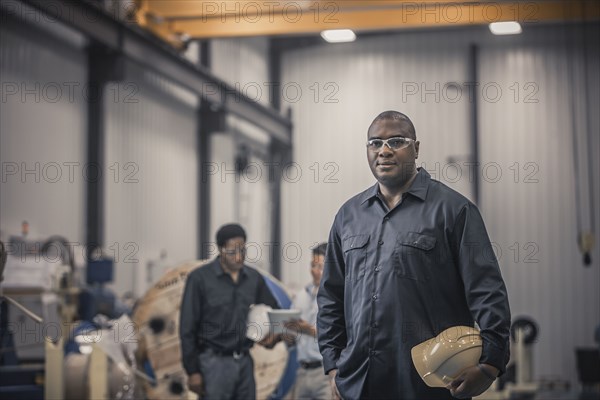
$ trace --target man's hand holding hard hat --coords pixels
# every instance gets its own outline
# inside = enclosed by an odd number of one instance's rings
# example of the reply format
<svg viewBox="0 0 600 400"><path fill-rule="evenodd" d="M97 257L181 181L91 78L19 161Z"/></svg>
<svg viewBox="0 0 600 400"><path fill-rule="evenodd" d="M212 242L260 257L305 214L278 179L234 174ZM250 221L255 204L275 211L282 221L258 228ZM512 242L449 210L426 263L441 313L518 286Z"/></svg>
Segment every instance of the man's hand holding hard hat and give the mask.
<svg viewBox="0 0 600 400"><path fill-rule="evenodd" d="M496 377L498 371L495 367L485 364L479 364L482 348L482 340L478 330L468 326L455 326L447 329L435 337L424 342L412 348L411 353L414 366L425 383L431 387L446 387L456 398L466 398L476 396L482 393L489 387Z"/></svg>

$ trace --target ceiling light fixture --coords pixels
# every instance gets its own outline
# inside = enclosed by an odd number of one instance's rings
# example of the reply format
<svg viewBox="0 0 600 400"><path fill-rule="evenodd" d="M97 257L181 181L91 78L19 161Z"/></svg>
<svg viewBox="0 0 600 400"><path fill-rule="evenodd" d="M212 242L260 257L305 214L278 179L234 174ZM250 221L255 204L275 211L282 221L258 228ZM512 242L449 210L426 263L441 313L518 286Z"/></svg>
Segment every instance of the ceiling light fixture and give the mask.
<svg viewBox="0 0 600 400"><path fill-rule="evenodd" d="M495 35L501 35L520 34L522 31L521 25L517 22L513 21L508 21L504 22L498 22L490 23L489 26L490 31Z"/></svg>
<svg viewBox="0 0 600 400"><path fill-rule="evenodd" d="M334 43L351 42L355 41L356 37L355 33L349 29L337 29L333 30L326 30L321 32L321 37L325 40L330 43Z"/></svg>

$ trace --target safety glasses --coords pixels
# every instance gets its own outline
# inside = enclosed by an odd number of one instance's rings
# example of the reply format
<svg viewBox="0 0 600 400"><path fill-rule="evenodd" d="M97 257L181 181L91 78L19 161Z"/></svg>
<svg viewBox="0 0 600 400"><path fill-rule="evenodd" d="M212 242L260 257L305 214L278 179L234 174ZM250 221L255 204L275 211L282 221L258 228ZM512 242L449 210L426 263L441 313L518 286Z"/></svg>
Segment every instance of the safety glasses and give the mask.
<svg viewBox="0 0 600 400"><path fill-rule="evenodd" d="M380 150L386 144L390 150L399 150L407 147L416 140L400 136L397 137L393 137L386 139L380 139L376 138L368 140L366 145L368 149L375 151Z"/></svg>

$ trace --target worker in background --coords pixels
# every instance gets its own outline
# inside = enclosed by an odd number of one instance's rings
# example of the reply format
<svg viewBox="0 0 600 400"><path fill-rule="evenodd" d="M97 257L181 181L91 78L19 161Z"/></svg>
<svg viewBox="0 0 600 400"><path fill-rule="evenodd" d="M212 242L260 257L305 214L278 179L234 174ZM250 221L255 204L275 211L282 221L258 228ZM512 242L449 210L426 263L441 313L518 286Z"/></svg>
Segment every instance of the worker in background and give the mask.
<svg viewBox="0 0 600 400"><path fill-rule="evenodd" d="M420 147L413 124L407 116L395 111L386 111L377 116L368 129L366 150L368 163L377 183L349 200L338 211L330 231L324 272L317 298L319 309L317 321L319 343L325 370L331 377L332 389L336 396L346 399L438 399L467 398L478 395L487 389L498 374L504 371L509 358L509 338L510 314L507 292L482 218L476 206L466 198L430 176L425 169L415 167ZM460 325L473 326L476 320L480 328L483 345L479 364L468 368L445 388L430 388L422 381L411 360L411 347L436 336L447 328Z"/></svg>
<svg viewBox="0 0 600 400"><path fill-rule="evenodd" d="M260 273L244 264L246 252L246 233L240 225L230 224L221 227L216 234L216 238L219 254L212 262L191 272L187 278L181 305L180 324L181 350L183 365L188 377L188 388L204 399L254 399L256 395L253 360L248 352L254 343L246 337L247 317L251 304L265 304L275 308L280 308ZM280 339L274 339L274 335L268 335L260 344L270 348Z"/></svg>
<svg viewBox="0 0 600 400"><path fill-rule="evenodd" d="M312 277L312 281L296 294L291 308L301 310L300 319L286 323L287 330L299 332L294 338L297 345L297 357L299 364L296 376L293 399L331 399L331 392L328 378L323 371L322 357L319 351L317 339L316 324L318 308L316 298L323 271L327 244L323 243L312 249L312 258L310 266L310 273Z"/></svg>

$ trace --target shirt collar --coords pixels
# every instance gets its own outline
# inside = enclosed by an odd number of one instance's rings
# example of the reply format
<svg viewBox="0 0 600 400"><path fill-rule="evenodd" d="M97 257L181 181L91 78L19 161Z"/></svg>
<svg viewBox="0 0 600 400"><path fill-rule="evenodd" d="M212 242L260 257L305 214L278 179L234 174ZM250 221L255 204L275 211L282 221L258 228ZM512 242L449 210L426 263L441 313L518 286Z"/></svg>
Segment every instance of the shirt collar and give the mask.
<svg viewBox="0 0 600 400"><path fill-rule="evenodd" d="M409 190L404 193L410 194L424 201L426 200L428 189L429 183L431 179L430 174L426 170L421 167L417 168L417 174ZM361 204L371 199L378 197L379 193L379 183L375 183L372 187L365 191L362 199Z"/></svg>
<svg viewBox="0 0 600 400"><path fill-rule="evenodd" d="M216 276L219 277L226 274L224 270L221 265L220 258L220 256L217 256L211 266L212 269ZM246 276L247 274L246 269L246 265L244 265L240 271L240 275Z"/></svg>

